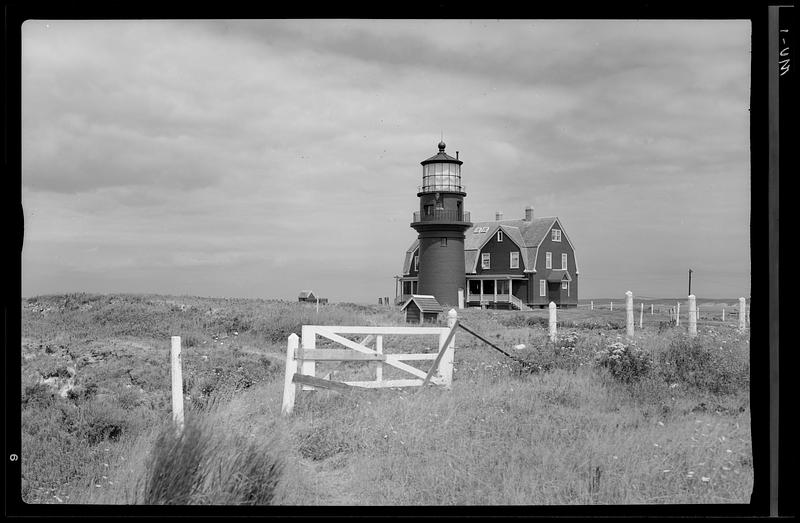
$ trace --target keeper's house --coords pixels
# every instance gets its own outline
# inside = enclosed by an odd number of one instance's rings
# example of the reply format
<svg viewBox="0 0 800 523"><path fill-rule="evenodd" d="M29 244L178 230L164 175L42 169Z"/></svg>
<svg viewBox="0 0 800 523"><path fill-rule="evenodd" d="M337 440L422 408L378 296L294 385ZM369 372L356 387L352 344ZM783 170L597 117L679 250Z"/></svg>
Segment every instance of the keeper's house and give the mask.
<svg viewBox="0 0 800 523"><path fill-rule="evenodd" d="M418 195L421 199L421 211L415 214L412 226L421 233L406 252L398 303L404 303L414 294L429 294L435 296L439 303L477 307L525 309L529 307L545 307L552 301L559 307L576 307L578 302L578 270L574 247L558 217L534 217L533 207L525 207L524 218L505 220L499 211L492 222L471 222L468 214L461 206L466 193L461 184L461 161L444 153L444 143L439 143L440 154L423 162L424 170L423 185ZM453 179L447 187L441 182L427 182L425 176L438 163L448 164ZM461 249L463 236L463 269L453 256L444 256L441 252ZM446 196L456 196L456 205L448 211ZM434 173L444 172L446 168L437 166ZM430 203L424 199L430 194L435 196Z"/></svg>

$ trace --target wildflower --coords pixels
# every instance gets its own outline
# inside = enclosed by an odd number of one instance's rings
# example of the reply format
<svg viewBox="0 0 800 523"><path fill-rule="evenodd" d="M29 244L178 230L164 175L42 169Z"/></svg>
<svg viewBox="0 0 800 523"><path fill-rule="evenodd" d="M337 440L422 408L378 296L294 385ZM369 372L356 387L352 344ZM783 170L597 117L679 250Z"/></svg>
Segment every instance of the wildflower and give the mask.
<svg viewBox="0 0 800 523"><path fill-rule="evenodd" d="M659 426L664 426L664 423L660 421L658 423Z"/></svg>
<svg viewBox="0 0 800 523"><path fill-rule="evenodd" d="M731 468L726 466L722 466L722 469L726 471L732 470L731 469Z"/></svg>
<svg viewBox="0 0 800 523"><path fill-rule="evenodd" d="M707 477L703 476L702 478L701 476L701 481L705 482L709 482L711 478L709 477Z"/></svg>
<svg viewBox="0 0 800 523"><path fill-rule="evenodd" d="M671 469L665 469L661 472L666 473L671 472Z"/></svg>

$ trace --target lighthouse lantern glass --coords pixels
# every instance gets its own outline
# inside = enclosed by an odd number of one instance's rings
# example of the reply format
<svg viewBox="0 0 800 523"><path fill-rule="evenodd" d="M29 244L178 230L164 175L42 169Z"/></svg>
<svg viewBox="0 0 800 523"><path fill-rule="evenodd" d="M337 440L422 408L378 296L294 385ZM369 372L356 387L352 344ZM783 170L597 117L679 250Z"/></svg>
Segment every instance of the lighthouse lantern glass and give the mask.
<svg viewBox="0 0 800 523"><path fill-rule="evenodd" d="M423 166L423 191L462 191L461 182L460 165L452 163L431 163Z"/></svg>

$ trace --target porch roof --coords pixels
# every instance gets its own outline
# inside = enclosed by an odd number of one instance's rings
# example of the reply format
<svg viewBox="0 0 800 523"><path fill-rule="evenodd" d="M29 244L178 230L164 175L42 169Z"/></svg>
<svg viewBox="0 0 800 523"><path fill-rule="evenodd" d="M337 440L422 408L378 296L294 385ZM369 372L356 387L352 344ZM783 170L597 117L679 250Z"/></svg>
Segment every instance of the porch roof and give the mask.
<svg viewBox="0 0 800 523"><path fill-rule="evenodd" d="M560 282L564 281L571 282L572 279L568 272L564 270L553 270L547 277L547 282Z"/></svg>

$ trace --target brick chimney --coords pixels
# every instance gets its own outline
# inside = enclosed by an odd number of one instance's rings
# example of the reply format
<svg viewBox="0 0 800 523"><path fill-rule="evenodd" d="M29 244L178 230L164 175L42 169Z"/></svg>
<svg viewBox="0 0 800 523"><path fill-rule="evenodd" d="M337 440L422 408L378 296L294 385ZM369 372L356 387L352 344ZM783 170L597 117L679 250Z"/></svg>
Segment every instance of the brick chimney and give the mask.
<svg viewBox="0 0 800 523"><path fill-rule="evenodd" d="M533 219L533 212L534 210L532 206L526 206L525 209L525 216L524 220L530 223Z"/></svg>
<svg viewBox="0 0 800 523"><path fill-rule="evenodd" d="M503 218L503 213L500 211L496 211L495 216L496 221L501 221Z"/></svg>

